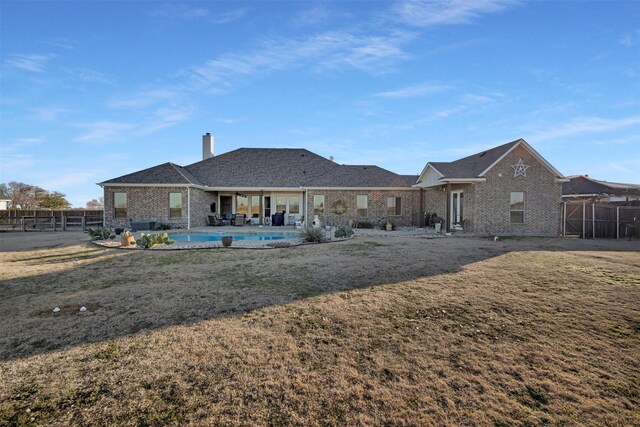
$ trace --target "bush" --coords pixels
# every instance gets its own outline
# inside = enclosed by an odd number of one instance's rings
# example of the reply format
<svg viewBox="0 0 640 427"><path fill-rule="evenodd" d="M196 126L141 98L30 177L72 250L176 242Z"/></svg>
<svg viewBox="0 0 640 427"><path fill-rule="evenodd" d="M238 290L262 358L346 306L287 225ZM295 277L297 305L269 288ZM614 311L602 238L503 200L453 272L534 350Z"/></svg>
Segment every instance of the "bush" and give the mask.
<svg viewBox="0 0 640 427"><path fill-rule="evenodd" d="M353 228L348 225L341 225L336 228L334 235L334 237L339 238L350 238L354 233Z"/></svg>
<svg viewBox="0 0 640 427"><path fill-rule="evenodd" d="M108 228L104 227L101 227L95 230L91 228L88 229L88 233L92 240L98 240L115 239L115 234L112 233Z"/></svg>
<svg viewBox="0 0 640 427"><path fill-rule="evenodd" d="M141 233L140 238L136 240L136 245L145 249L151 248L159 244L163 244L170 245L174 243L174 241L170 240L168 234L166 233L150 234L152 233Z"/></svg>
<svg viewBox="0 0 640 427"><path fill-rule="evenodd" d="M325 232L323 228L318 228L311 226L306 226L301 233L302 237L305 242L315 243L319 243L325 241Z"/></svg>
<svg viewBox="0 0 640 427"><path fill-rule="evenodd" d="M372 229L376 228L376 224L372 222L368 221L357 221L355 222L354 223L354 228L361 229Z"/></svg>
<svg viewBox="0 0 640 427"><path fill-rule="evenodd" d="M158 222L160 223L156 223L153 229L154 231L158 231L171 230L172 228L173 227L169 224Z"/></svg>

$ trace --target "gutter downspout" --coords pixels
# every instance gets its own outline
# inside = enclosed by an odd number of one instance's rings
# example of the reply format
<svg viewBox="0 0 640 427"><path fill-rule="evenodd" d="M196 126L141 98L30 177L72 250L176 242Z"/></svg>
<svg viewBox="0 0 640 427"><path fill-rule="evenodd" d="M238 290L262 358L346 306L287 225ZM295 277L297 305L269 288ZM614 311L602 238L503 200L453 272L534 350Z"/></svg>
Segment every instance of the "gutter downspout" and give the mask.
<svg viewBox="0 0 640 427"><path fill-rule="evenodd" d="M191 228L191 209L190 190L191 186L188 186L187 189L187 229L190 230Z"/></svg>

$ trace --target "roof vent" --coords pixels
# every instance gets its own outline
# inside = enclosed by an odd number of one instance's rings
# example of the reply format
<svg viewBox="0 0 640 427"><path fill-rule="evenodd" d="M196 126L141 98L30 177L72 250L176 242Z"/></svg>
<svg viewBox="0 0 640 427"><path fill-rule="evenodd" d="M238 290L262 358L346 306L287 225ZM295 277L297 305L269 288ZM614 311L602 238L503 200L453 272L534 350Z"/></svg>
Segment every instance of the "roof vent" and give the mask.
<svg viewBox="0 0 640 427"><path fill-rule="evenodd" d="M483 157L487 152L486 151L481 153L480 152L479 157Z"/></svg>

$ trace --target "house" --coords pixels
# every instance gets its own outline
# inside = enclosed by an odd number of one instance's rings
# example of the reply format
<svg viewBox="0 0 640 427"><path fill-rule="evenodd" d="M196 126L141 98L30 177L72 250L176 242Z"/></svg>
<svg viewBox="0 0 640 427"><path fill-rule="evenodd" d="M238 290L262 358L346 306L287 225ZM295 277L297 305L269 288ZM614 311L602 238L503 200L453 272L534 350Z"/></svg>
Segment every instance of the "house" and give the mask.
<svg viewBox="0 0 640 427"><path fill-rule="evenodd" d="M427 162L414 187L423 189L423 205L428 212L434 212L446 219L448 230L462 229L474 233L497 235L559 235L561 220L561 205L562 183L566 181L563 175L548 162L522 138L452 162Z"/></svg>
<svg viewBox="0 0 640 427"><path fill-rule="evenodd" d="M285 225L302 221L309 222L317 215L320 223L333 225L344 224L350 220L371 222L390 221L402 226L411 225L420 214L420 190L412 187L418 177L399 175L376 166L366 165L341 165L304 149L242 148L219 155L214 155L214 137L209 133L203 135L203 160L184 167L169 162L99 183L104 189L105 211L105 225L112 227L128 227L131 220L146 220L168 223L174 227L187 228L207 225L207 215L243 214L253 224L268 224L273 213L284 213Z"/></svg>
<svg viewBox="0 0 640 427"><path fill-rule="evenodd" d="M562 189L562 196L563 200L568 201L582 200L612 202L623 202L636 201L640 200L640 185L610 182L598 180L591 178L587 175L568 176L569 181L564 183Z"/></svg>
<svg viewBox="0 0 640 427"><path fill-rule="evenodd" d="M4 210L8 210L8 208L11 202L11 198L10 198L1 191L0 192L0 211Z"/></svg>
<svg viewBox="0 0 640 427"><path fill-rule="evenodd" d="M207 215L243 214L252 224L269 224L273 213L284 213L284 224L316 221L333 226L347 223L351 220L376 224L390 222L400 226L424 226L425 211L446 218L447 229L461 229L477 233L529 235L558 235L560 223L561 196L563 176L522 139L450 163L428 162L421 175L400 175L374 165L342 165L304 149L242 148L219 155L214 155L214 138L208 133L203 136L203 160L186 166L166 163L99 183L104 189L105 211L105 225L112 227L128 227L132 219L163 222L175 227L188 228L207 225Z"/></svg>

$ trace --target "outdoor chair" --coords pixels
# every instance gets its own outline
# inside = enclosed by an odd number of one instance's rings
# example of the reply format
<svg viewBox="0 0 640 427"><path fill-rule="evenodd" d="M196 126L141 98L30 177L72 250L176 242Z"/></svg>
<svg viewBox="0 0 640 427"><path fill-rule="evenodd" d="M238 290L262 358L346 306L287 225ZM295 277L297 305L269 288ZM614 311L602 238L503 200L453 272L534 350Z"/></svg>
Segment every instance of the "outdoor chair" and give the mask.
<svg viewBox="0 0 640 427"><path fill-rule="evenodd" d="M214 215L208 215L208 225L211 226L223 226L224 224L223 220L219 218L218 218L216 214L212 214Z"/></svg>

